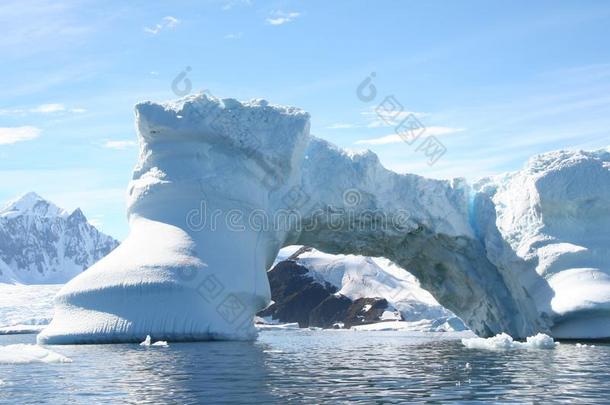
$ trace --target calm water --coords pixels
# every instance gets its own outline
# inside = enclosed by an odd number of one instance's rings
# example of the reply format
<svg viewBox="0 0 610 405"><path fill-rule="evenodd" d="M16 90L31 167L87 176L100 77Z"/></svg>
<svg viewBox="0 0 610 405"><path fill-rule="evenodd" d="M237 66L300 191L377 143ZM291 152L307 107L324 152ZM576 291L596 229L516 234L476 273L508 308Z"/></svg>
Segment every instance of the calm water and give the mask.
<svg viewBox="0 0 610 405"><path fill-rule="evenodd" d="M289 400L306 403L357 401L370 403L455 401L466 402L547 403L551 402L602 403L610 401L610 345L598 345L593 348L581 348L565 343L555 350L484 351L467 349L449 335L436 335L399 332L293 331L263 331L258 341L249 343L221 342L171 344L169 348L145 348L135 345L56 346L52 349L73 359L73 363L59 364L0 365L0 402L5 403L204 403L281 403ZM0 336L0 344L34 343L34 335Z"/></svg>

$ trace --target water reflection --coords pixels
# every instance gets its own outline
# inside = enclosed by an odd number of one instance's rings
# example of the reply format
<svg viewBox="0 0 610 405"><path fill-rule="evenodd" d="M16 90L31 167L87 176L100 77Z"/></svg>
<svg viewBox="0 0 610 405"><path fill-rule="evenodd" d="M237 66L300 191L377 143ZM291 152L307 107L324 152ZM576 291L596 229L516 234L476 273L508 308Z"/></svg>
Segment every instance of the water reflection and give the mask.
<svg viewBox="0 0 610 405"><path fill-rule="evenodd" d="M428 335L384 332L302 331L265 331L257 342L221 342L173 344L168 348L143 348L136 345L82 346L58 346L53 349L75 360L70 364L0 365L0 378L6 382L0 388L0 402L37 403L42 399L52 403L204 403L227 402L250 403L282 403L288 400L307 403L335 402L348 400L367 402L505 401L515 403L561 401L576 403L604 403L610 395L607 369L610 362L610 346L579 348L572 344L563 344L556 350L485 351L466 349L449 335ZM21 336L0 339L1 345L34 338Z"/></svg>

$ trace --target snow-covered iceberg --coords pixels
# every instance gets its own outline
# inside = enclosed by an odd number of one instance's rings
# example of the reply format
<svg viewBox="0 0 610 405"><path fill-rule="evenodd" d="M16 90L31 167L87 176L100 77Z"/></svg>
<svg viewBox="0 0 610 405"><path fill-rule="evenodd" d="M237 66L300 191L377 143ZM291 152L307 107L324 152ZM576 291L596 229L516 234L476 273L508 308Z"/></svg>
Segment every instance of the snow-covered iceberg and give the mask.
<svg viewBox="0 0 610 405"><path fill-rule="evenodd" d="M295 108L270 105L264 100L243 102L200 95L165 104L147 102L135 106L141 154L129 187L128 213L131 231L126 240L109 255L66 285L57 296L54 320L38 337L41 343L141 342L148 334L167 341L211 339L251 339L257 334L251 319L270 302L267 271L282 246L302 244L327 252L386 258L414 274L439 303L460 317L479 336L492 336L501 332L523 338L566 325L571 313L592 315L606 321L608 284L595 285L595 302L582 303L561 313L551 304L562 278L552 279L535 264L542 253L535 253L533 260L518 249L523 235L542 235L545 226L555 229L548 221L562 215L561 203L572 197L578 199L564 223L578 228L581 217L599 218L599 236L573 245L592 250L590 270L579 270L575 280L591 271L597 272L586 280L607 276L608 244L597 244L607 239L608 209L608 152L585 156L573 166L590 166L596 175L586 180L587 193L581 198L576 170L563 173L560 162L534 172L531 165L515 177L534 178L540 170L550 173L546 181L530 180L531 188L544 187L544 199L539 207L527 198L535 192L502 193L503 187L510 188L511 176L497 185L492 178L472 189L464 180L441 181L410 174L401 175L385 169L373 152L349 153L309 134L309 114ZM567 276L576 263L565 258L552 268ZM550 249L545 257L564 256L565 250ZM505 219L508 212L527 216L522 219ZM581 211L588 204L591 214Z"/></svg>
<svg viewBox="0 0 610 405"><path fill-rule="evenodd" d="M474 187L491 197L497 214L496 226L509 249L496 249L492 238L487 237L488 251L499 256L495 260L508 263L513 270L514 277L535 303L540 317L548 321L551 335L557 338L610 338L610 150L568 152L564 151L552 152L533 157L522 171L479 181Z"/></svg>

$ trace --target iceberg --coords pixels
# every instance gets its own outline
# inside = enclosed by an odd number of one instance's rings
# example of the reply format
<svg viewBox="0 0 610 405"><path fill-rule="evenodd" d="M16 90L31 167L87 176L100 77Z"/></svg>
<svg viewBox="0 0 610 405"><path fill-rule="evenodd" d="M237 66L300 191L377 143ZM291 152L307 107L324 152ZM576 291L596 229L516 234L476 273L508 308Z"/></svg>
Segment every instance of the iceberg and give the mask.
<svg viewBox="0 0 610 405"><path fill-rule="evenodd" d="M574 337L578 330L610 337L610 285L607 280L610 176L608 150L590 154L565 152L532 160L523 171L498 179L486 179L472 186L462 179L434 180L411 174L398 174L384 168L373 152L352 153L309 134L309 115L297 108L272 105L261 99L244 102L199 94L164 104L145 102L135 107L140 153L128 190L129 236L114 251L64 286L55 299L55 314L51 324L39 334L38 341L46 344L140 342L148 335L168 341L231 339L248 340L257 337L252 318L271 301L266 272L283 246L304 245L329 253L384 257L413 274L441 305L458 315L478 336L489 337L503 332L520 339L540 332ZM561 286L578 282L588 290L580 294ZM578 231L582 238L571 238Z"/></svg>
<svg viewBox="0 0 610 405"><path fill-rule="evenodd" d="M601 339L610 337L610 149L595 151L561 151L546 153L532 158L523 170L517 172L482 180L474 187L491 198L497 215L496 226L507 247L503 249L487 248L498 255L497 260L508 264L513 269L514 277L535 303L540 318L548 320L549 334L556 338L569 339ZM486 243L493 241L489 237Z"/></svg>

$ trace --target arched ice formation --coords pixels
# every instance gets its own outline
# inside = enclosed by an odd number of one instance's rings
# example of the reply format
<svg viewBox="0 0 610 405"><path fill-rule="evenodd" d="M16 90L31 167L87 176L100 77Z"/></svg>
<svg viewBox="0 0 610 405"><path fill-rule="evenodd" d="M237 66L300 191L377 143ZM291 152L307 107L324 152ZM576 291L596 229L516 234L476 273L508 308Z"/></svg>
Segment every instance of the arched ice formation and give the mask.
<svg viewBox="0 0 610 405"><path fill-rule="evenodd" d="M401 175L383 168L373 152L351 154L309 134L309 115L299 109L270 105L262 99L243 103L233 99L217 99L198 94L169 104L141 103L136 106L137 128L141 154L129 186L128 214L131 233L116 250L66 285L57 296L54 321L38 336L41 343L86 343L138 341L147 335L164 340L251 339L257 336L252 324L253 315L270 303L270 294L266 271L283 245L303 244L329 252L387 257L417 276L421 283L443 305L462 318L472 330L483 337L505 331L515 337L525 337L540 331L550 333L560 316L574 317L574 310L558 315L550 305L555 293L533 258L519 255L508 230L498 226L496 199L502 195L491 179L478 185L479 192L461 180L439 181L408 174ZM606 316L602 309L594 313Z"/></svg>

